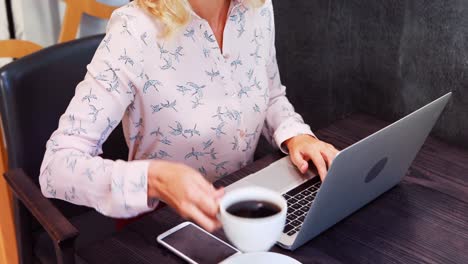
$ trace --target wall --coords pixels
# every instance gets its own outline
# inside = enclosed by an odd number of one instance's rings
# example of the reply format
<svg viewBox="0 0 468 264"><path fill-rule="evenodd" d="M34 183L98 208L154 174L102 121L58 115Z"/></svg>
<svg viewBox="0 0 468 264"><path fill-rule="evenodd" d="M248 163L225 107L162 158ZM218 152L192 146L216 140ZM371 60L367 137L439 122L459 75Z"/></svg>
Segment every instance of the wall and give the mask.
<svg viewBox="0 0 468 264"><path fill-rule="evenodd" d="M362 67L364 80L361 92L361 97L357 105L360 110L369 112L388 120L393 120L418 108L449 91L453 92L452 100L433 131L435 135L453 143L468 147L468 2L463 0L426 1L418 0L388 0L386 1L368 1L361 11L362 18L360 28L363 62Z"/></svg>
<svg viewBox="0 0 468 264"><path fill-rule="evenodd" d="M58 6L58 0L39 0L41 1L33 0L13 0L12 2L15 8L13 14L15 21L16 38L28 40L36 43L42 46L48 46L56 43L58 38L60 21L59 19Z"/></svg>
<svg viewBox="0 0 468 264"><path fill-rule="evenodd" d="M9 39L10 35L9 34L8 23L6 9L6 5L5 1L0 1L0 40L2 40ZM7 58L0 58L0 67L11 61L11 59Z"/></svg>
<svg viewBox="0 0 468 264"><path fill-rule="evenodd" d="M363 111L389 121L394 121L449 91L454 93L451 101L433 131L435 135L448 141L468 147L468 0L387 0L383 1L363 0L330 0L328 1L274 1L277 26L277 44L279 65L282 73L282 80L288 87L289 98L294 103L298 110L314 128L325 125L353 111Z"/></svg>
<svg viewBox="0 0 468 264"><path fill-rule="evenodd" d="M359 75L361 60L360 48L358 40L358 19L354 14L354 8L350 1L274 1L276 28L276 36L277 56L281 74L282 82L286 85L288 97L297 110L314 129L321 127L343 117L353 111L354 107L352 99L360 84Z"/></svg>

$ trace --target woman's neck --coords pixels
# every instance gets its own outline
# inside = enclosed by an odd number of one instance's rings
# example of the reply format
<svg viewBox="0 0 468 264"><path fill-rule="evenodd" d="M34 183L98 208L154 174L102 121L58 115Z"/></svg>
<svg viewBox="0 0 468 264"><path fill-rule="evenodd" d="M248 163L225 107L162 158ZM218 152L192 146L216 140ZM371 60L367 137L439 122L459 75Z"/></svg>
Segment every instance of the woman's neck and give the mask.
<svg viewBox="0 0 468 264"><path fill-rule="evenodd" d="M222 49L223 43L223 34L228 14L230 3L231 0L188 0L194 12L204 19L208 22L218 42L219 47Z"/></svg>
<svg viewBox="0 0 468 264"><path fill-rule="evenodd" d="M224 23L227 16L227 12L229 8L230 0L188 0L191 6L195 13L196 13L202 18L208 21L209 24L219 24Z"/></svg>

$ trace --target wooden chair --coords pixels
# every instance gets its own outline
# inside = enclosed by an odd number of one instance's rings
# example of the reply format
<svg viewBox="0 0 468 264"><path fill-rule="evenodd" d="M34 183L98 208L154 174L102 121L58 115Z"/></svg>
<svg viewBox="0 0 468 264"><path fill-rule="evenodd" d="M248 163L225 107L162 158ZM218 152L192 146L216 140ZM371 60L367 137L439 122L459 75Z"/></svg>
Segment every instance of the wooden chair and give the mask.
<svg viewBox="0 0 468 264"><path fill-rule="evenodd" d="M14 264L18 263L17 247L14 220L14 214L12 206L13 204L11 192L3 177L0 177L0 205L5 213L0 216L0 226L2 227L0 230L0 263L10 263ZM2 40L0 43L0 58L12 58L17 59L35 52L43 48L42 47L32 42L23 40ZM3 128L0 121L0 175L3 175L7 170L8 159L3 134Z"/></svg>
<svg viewBox="0 0 468 264"><path fill-rule="evenodd" d="M44 146L57 125L57 121L65 110L74 94L76 86L86 73L86 67L102 40L103 35L97 35L52 46L8 64L0 70L0 111L3 121L8 154L8 171L4 176L14 195L15 221L18 245L18 253L21 263L30 264L35 263L74 263L76 252L115 232L115 219L106 217L90 208L78 206L61 200L44 198L38 185L38 174L44 153ZM129 154L120 125L109 137L103 147L104 157L112 160L125 159Z"/></svg>
<svg viewBox="0 0 468 264"><path fill-rule="evenodd" d="M18 262L17 247L15 229L13 214L13 203L12 198L11 191L3 177L0 177L0 204L2 209L2 213L0 216L0 263L6 263L17 264ZM4 164L0 161L0 170L2 174L6 171ZM2 156L6 156L4 152L2 152Z"/></svg>
<svg viewBox="0 0 468 264"><path fill-rule="evenodd" d="M17 59L25 56L35 52L43 48L35 43L29 41L23 40L18 40L0 40L0 58L10 58ZM7 159L6 150L3 137L3 134L1 134L0 143L0 159L3 167L0 173L4 174L3 173L7 168ZM0 131L3 131L2 127L0 121Z"/></svg>
<svg viewBox="0 0 468 264"><path fill-rule="evenodd" d="M75 39L80 25L82 15L85 13L91 16L103 19L109 19L113 11L119 7L115 6L112 6L100 3L95 0L62 0L66 2L66 8L62 27L58 42L60 43L68 41Z"/></svg>
<svg viewBox="0 0 468 264"><path fill-rule="evenodd" d="M0 58L20 58L24 56L28 55L42 49L42 47L32 42L24 40L0 40Z"/></svg>
<svg viewBox="0 0 468 264"><path fill-rule="evenodd" d="M64 0L66 3L66 7L64 19L58 42L60 43L73 40L75 39L81 22L81 18L84 13L97 18L106 19L110 18L113 11L118 7L106 5L93 0ZM0 216L0 226L3 226L0 230L0 263L10 263L14 264L18 263L17 247L14 220L14 215L11 191L8 187L3 177L0 177L0 204L6 213ZM12 58L17 59L33 53L42 49L42 47L32 42L23 40L2 40L0 43L0 58ZM4 141L2 124L0 119L0 175L3 175L8 169L8 163L7 152Z"/></svg>

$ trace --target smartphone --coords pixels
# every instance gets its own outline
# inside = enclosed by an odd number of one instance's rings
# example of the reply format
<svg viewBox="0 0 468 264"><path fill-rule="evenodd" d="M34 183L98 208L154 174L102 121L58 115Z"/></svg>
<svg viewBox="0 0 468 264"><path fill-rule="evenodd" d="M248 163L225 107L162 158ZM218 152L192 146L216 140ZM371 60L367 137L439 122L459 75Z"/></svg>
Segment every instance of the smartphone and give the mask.
<svg viewBox="0 0 468 264"><path fill-rule="evenodd" d="M241 252L232 246L204 230L191 222L184 222L169 230L163 233L157 237L157 242L161 244L188 262L194 264L216 264L236 254L240 254Z"/></svg>

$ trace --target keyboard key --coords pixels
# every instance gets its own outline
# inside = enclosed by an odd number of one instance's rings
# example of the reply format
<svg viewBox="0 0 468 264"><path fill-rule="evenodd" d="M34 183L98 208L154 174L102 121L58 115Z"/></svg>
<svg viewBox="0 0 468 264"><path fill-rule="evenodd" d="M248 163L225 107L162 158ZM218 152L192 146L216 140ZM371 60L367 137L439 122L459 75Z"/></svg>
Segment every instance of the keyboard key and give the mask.
<svg viewBox="0 0 468 264"><path fill-rule="evenodd" d="M284 228L283 233L287 233L288 232L294 228L295 227L290 224L287 224Z"/></svg>
<svg viewBox="0 0 468 264"><path fill-rule="evenodd" d="M307 190L305 190L301 192L301 194L307 197L307 196L311 194L311 191Z"/></svg>
<svg viewBox="0 0 468 264"><path fill-rule="evenodd" d="M304 195L300 194L298 194L293 197L297 199L298 200L300 200L304 199Z"/></svg>
<svg viewBox="0 0 468 264"><path fill-rule="evenodd" d="M304 199L305 200L301 200L300 199L299 204L304 205L306 205L310 203L308 201Z"/></svg>
<svg viewBox="0 0 468 264"><path fill-rule="evenodd" d="M301 226L297 227L292 231L299 232L301 228Z"/></svg>
<svg viewBox="0 0 468 264"><path fill-rule="evenodd" d="M315 198L310 195L308 196L306 196L305 199L310 202Z"/></svg>
<svg viewBox="0 0 468 264"><path fill-rule="evenodd" d="M287 220L291 221L295 219L296 219L297 215L292 214L288 214L290 215L287 215Z"/></svg>
<svg viewBox="0 0 468 264"><path fill-rule="evenodd" d="M296 220L295 220L291 222L291 226L292 225L296 227L301 225L302 223Z"/></svg>
<svg viewBox="0 0 468 264"><path fill-rule="evenodd" d="M314 186L318 188L322 187L321 186L321 182L319 182L314 185Z"/></svg>
<svg viewBox="0 0 468 264"><path fill-rule="evenodd" d="M303 223L305 219L305 215L300 216L302 217L297 218L297 220Z"/></svg>
<svg viewBox="0 0 468 264"><path fill-rule="evenodd" d="M298 200L292 197L288 199L287 202L289 204L293 204L297 202Z"/></svg>
<svg viewBox="0 0 468 264"><path fill-rule="evenodd" d="M317 193L315 192L311 194L311 197L315 198Z"/></svg>
<svg viewBox="0 0 468 264"><path fill-rule="evenodd" d="M303 215L305 213L301 210L298 210L294 212L293 215L296 215L294 216L299 217Z"/></svg>
<svg viewBox="0 0 468 264"><path fill-rule="evenodd" d="M305 206L301 208L301 210L307 213L309 211L310 207L311 206Z"/></svg>
<svg viewBox="0 0 468 264"><path fill-rule="evenodd" d="M297 232L294 230L291 231L286 234L290 236L291 236L295 234Z"/></svg>
<svg viewBox="0 0 468 264"><path fill-rule="evenodd" d="M301 207L301 205L297 203L295 205L294 203L291 207L295 209L300 209Z"/></svg>
<svg viewBox="0 0 468 264"><path fill-rule="evenodd" d="M287 194L283 194L282 196L286 199L289 199L291 196Z"/></svg>
<svg viewBox="0 0 468 264"><path fill-rule="evenodd" d="M297 194L310 187L314 184L321 181L320 180L319 177L315 177L301 184L295 188L287 192L288 195L294 196Z"/></svg>

